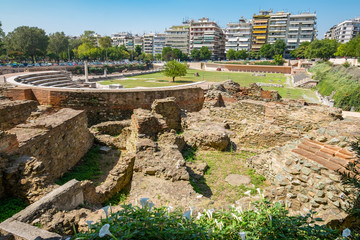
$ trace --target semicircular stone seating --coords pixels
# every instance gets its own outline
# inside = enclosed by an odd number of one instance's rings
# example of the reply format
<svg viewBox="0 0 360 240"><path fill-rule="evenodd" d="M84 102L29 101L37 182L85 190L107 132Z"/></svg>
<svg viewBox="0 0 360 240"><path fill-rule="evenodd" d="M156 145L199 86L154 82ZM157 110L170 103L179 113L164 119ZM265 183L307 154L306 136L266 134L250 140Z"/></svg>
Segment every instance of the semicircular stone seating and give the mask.
<svg viewBox="0 0 360 240"><path fill-rule="evenodd" d="M78 88L80 87L76 82L72 81L68 75L64 72L58 71L53 71L51 72L39 72L20 76L15 79L16 82L23 84L31 85L41 87L50 87L69 88Z"/></svg>

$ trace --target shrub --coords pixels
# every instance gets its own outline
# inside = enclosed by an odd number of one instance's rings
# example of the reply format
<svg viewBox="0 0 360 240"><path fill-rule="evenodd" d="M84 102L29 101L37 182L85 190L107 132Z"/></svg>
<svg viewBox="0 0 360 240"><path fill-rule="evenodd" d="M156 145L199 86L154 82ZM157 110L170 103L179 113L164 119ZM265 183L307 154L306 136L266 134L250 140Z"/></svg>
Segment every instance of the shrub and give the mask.
<svg viewBox="0 0 360 240"><path fill-rule="evenodd" d="M8 198L6 198L0 199L0 222L1 222L9 218L18 212L24 209L27 205L24 201L18 198L12 197Z"/></svg>

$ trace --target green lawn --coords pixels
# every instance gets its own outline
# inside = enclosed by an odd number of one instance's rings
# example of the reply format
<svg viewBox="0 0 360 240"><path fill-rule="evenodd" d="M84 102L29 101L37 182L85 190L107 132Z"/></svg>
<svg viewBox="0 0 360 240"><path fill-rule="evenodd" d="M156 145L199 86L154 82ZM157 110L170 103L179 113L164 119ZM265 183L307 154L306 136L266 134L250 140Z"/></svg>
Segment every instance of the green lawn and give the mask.
<svg viewBox="0 0 360 240"><path fill-rule="evenodd" d="M264 83L275 83L284 85L284 88L263 87L265 89L278 90L280 95L285 98L290 98L294 99L305 98L306 100L314 102L316 100L316 96L312 90L296 88L287 87L286 82L286 78L284 74L266 73L266 76L253 76L252 73L223 72L202 71L197 70L189 69L187 75L183 77L177 77L173 83L170 77L166 77L161 73L155 73L137 76L124 79L107 80L98 82L103 85L116 84L122 84L125 88L146 87L159 87L179 85L187 84L201 81L216 82L221 82L230 79L238 83L242 86L248 87L251 83L263 82ZM198 72L200 76L195 78L194 74L194 73Z"/></svg>

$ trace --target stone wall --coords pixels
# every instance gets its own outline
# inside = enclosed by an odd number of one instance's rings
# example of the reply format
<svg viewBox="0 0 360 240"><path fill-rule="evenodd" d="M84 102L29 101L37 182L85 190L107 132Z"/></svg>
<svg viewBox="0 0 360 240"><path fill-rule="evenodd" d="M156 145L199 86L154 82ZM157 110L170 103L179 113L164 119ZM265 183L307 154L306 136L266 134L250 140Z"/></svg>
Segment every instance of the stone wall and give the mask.
<svg viewBox="0 0 360 240"><path fill-rule="evenodd" d="M32 88L33 97L29 94L24 94L30 90L27 88L15 88L7 90L7 96L14 100L25 99L37 100L41 105L51 105L54 107L67 107L77 109L86 110L90 124L111 120L121 120L130 118L133 110L137 108L151 109L151 105L154 100L170 97L175 97L178 104L181 108L190 111L199 111L202 107L204 99L204 93L202 89L198 87L189 86L187 87L174 87L150 89L143 89L105 90L66 90L50 88Z"/></svg>
<svg viewBox="0 0 360 240"><path fill-rule="evenodd" d="M31 112L35 111L38 105L36 101L13 101L3 100L5 101L0 101L0 130L7 130L13 127L18 124L23 122L30 116ZM22 98L25 99L27 98Z"/></svg>
<svg viewBox="0 0 360 240"><path fill-rule="evenodd" d="M230 71L254 72L280 73L289 74L291 74L291 67L289 66L284 66L264 65L251 65L231 64L222 64L206 63L205 69L216 70L217 68L221 68Z"/></svg>
<svg viewBox="0 0 360 240"><path fill-rule="evenodd" d="M20 124L8 132L16 135L19 143L19 147L14 153L18 155L25 155L34 157L39 161L43 162L49 179L54 179L59 177L71 168L82 158L92 145L93 141L93 137L90 133L87 127L87 118L84 111L69 109L63 109L54 114L40 117L31 123Z"/></svg>

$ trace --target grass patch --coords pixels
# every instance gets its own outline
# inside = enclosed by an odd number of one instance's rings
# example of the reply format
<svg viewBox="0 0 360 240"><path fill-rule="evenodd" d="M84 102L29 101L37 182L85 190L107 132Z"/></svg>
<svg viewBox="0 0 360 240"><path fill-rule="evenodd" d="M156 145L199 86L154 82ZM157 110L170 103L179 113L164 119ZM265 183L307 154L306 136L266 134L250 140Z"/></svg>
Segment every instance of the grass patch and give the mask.
<svg viewBox="0 0 360 240"><path fill-rule="evenodd" d="M196 147L192 147L189 146L185 147L182 151L182 155L185 161L191 162L195 162L196 158L197 147L196 149Z"/></svg>
<svg viewBox="0 0 360 240"><path fill-rule="evenodd" d="M103 203L103 206L109 206L111 203L111 206L115 206L125 204L129 194L129 191L125 189L124 189L117 193L112 197Z"/></svg>
<svg viewBox="0 0 360 240"><path fill-rule="evenodd" d="M237 200L244 196L244 192L250 190L254 193L256 192L256 188L265 188L267 185L265 178L257 173L252 169L245 167L245 160L249 157L254 156L254 153L242 151L234 153L228 152L198 151L192 159L195 161L207 162L208 169L203 177L199 179L190 179L190 182L196 192L204 195L205 196L210 196L213 201L217 203L215 204L221 206L228 204L232 204ZM255 186L232 186L225 181L225 178L230 174L250 175L251 183Z"/></svg>
<svg viewBox="0 0 360 240"><path fill-rule="evenodd" d="M91 148L86 154L74 168L67 172L60 178L55 181L56 184L62 185L69 181L73 179L75 179L79 181L88 180L93 180L91 181L98 179L102 173L99 162L102 158L99 145L95 147Z"/></svg>
<svg viewBox="0 0 360 240"><path fill-rule="evenodd" d="M23 199L12 197L8 198L6 198L0 199L0 222L2 222L11 217L15 214L19 212L28 206L29 205L22 200Z"/></svg>

